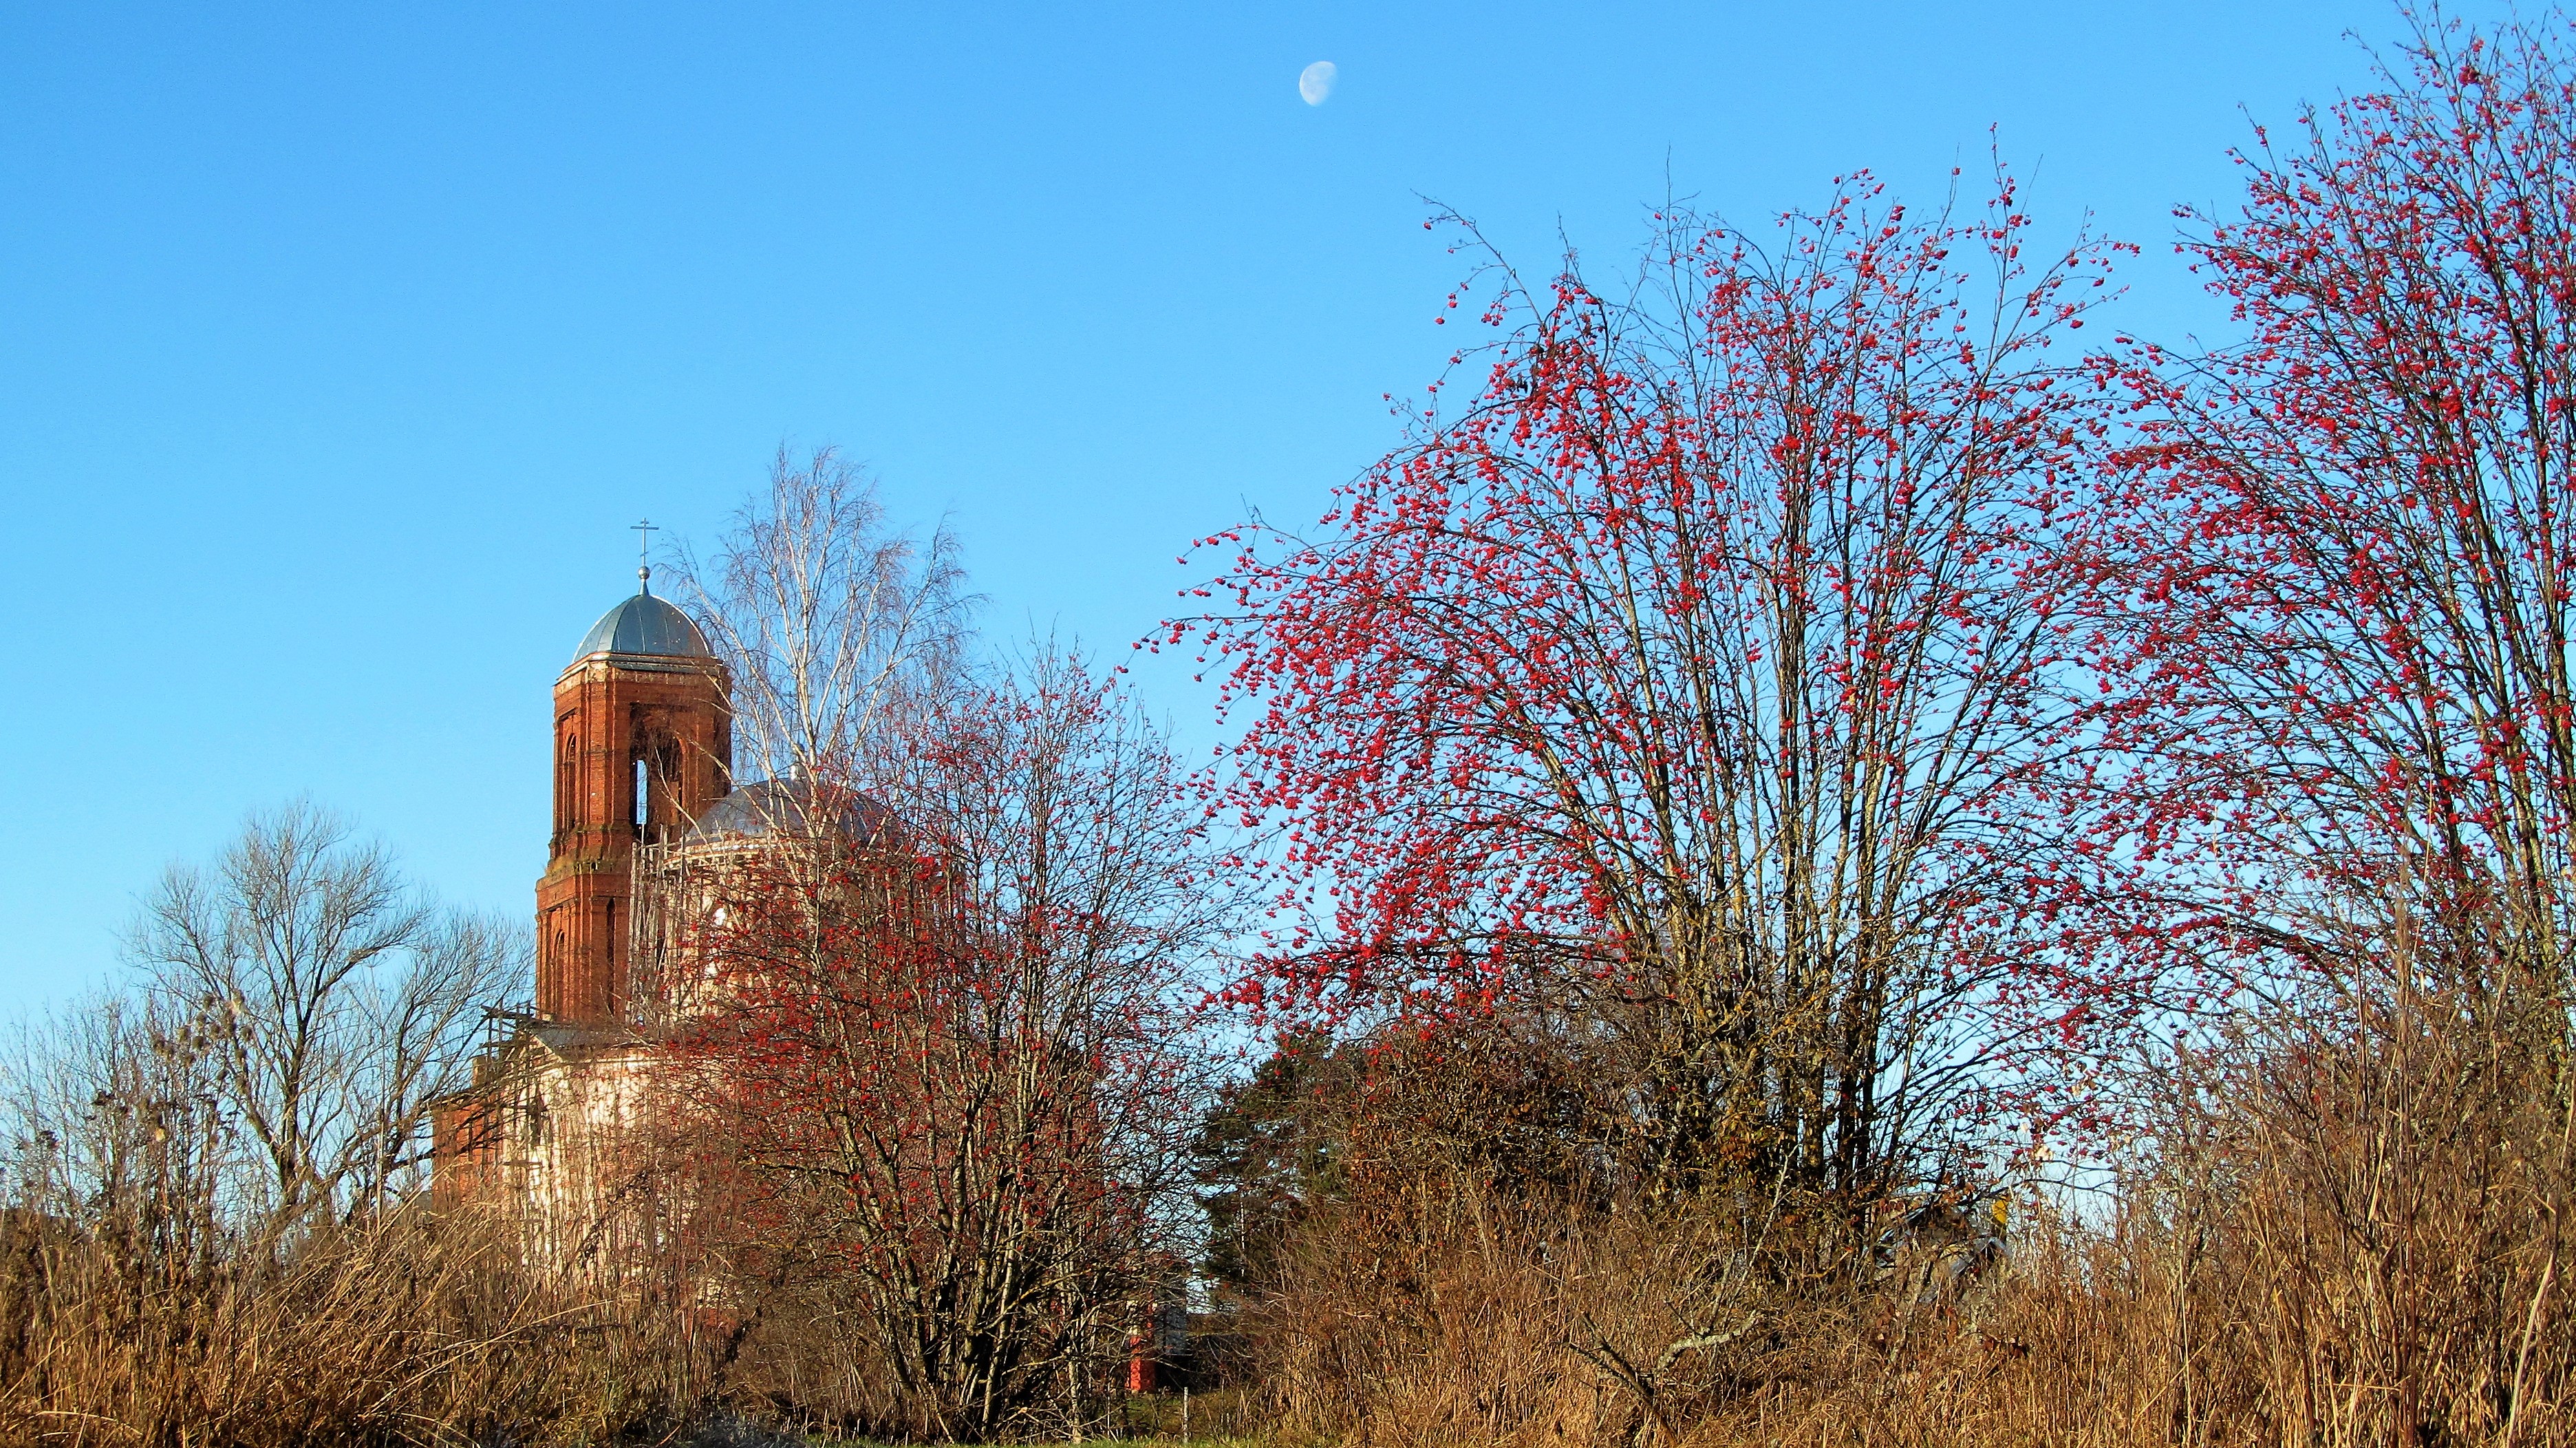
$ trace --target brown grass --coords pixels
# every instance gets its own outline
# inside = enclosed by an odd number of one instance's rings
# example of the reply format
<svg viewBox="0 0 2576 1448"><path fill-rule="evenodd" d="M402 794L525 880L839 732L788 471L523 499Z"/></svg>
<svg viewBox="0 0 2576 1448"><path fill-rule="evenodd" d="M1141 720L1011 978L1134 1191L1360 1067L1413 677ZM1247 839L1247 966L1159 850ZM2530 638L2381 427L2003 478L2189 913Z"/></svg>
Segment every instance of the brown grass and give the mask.
<svg viewBox="0 0 2576 1448"><path fill-rule="evenodd" d="M1291 1231L1236 1327L1251 1347L1244 1381L1195 1401L1195 1434L1310 1443L1641 1447L2207 1444L2576 1444L2576 1252L2565 1232L2576 1198L2561 1009L2494 1024L2495 1011L2411 1002L2335 1034L2286 1032L2203 1056L2158 1078L2150 1130L2096 1197L2023 1197L2012 1214L2009 1255L1970 1272L1957 1217L1831 1272L1819 1253L1744 1240L1741 1202L1642 1206L1450 1151L1433 1131L1339 1158L1339 1196ZM283 1243L253 1244L213 1228L207 1211L0 1214L0 1442L236 1448L313 1444L556 1444L670 1439L723 1412L825 1434L879 1428L893 1417L885 1367L862 1320L820 1287L735 1274L731 1312L652 1310L643 1291L569 1287L519 1266L510 1223L413 1206ZM1176 1402L1126 1404L1130 1431L1175 1434Z"/></svg>
<svg viewBox="0 0 2576 1448"><path fill-rule="evenodd" d="M32 1443L268 1448L272 1445L590 1442L676 1420L673 1342L633 1317L541 1286L514 1266L491 1224L407 1209L381 1222L332 1230L277 1255L202 1253L174 1259L20 1211L0 1231L0 1441Z"/></svg>
<svg viewBox="0 0 2576 1448"><path fill-rule="evenodd" d="M1802 1279L1754 1269L1739 1244L1691 1214L1551 1205L1491 1184L1426 1170L1312 1219L1284 1252L1276 1289L1246 1312L1263 1364L1260 1384L1279 1430L1352 1444L1716 1445L2561 1444L2576 1442L2576 1312L2569 1311L2570 1115L2557 1026L2518 1033L2477 1026L2474 1013L2422 1010L2333 1038L2286 1036L2199 1062L2191 1079L2168 1078L2163 1120L2094 1206L2026 1199L2015 1214L2009 1258L1949 1284L1939 1266L1959 1252L1936 1240L1893 1250L1856 1274Z"/></svg>

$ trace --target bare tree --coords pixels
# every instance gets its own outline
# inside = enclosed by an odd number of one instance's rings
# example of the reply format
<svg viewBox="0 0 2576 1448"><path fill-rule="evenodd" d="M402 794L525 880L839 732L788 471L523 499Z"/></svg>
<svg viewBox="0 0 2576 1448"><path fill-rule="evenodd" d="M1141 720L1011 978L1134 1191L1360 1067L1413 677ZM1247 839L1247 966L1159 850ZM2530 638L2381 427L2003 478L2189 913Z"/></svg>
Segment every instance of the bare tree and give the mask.
<svg viewBox="0 0 2576 1448"><path fill-rule="evenodd" d="M225 1130L202 1036L165 1001L107 992L83 999L52 1017L19 1025L0 1088L0 1120L7 1121L8 1173L5 1201L55 1221L81 1221L122 1276L165 1282L202 1279L230 1241L220 1211L223 1184L234 1177L243 1159L235 1136Z"/></svg>
<svg viewBox="0 0 2576 1448"><path fill-rule="evenodd" d="M322 1216L355 1214L379 1207L421 1158L427 1102L462 1085L471 1033L524 966L527 946L518 930L491 919L440 909L409 883L383 849L355 841L346 822L306 802L251 819L210 871L175 865L146 902L128 938L127 957L144 974L162 1048L198 1057L211 1096L251 1149L235 1203L250 1219L281 1231Z"/></svg>
<svg viewBox="0 0 2576 1448"><path fill-rule="evenodd" d="M679 559L680 587L733 676L738 774L789 780L849 772L890 713L956 660L965 631L954 540L942 529L923 541L889 529L873 483L833 448L823 447L799 464L782 448L773 462L767 488L737 511L714 556L702 562L684 549Z"/></svg>

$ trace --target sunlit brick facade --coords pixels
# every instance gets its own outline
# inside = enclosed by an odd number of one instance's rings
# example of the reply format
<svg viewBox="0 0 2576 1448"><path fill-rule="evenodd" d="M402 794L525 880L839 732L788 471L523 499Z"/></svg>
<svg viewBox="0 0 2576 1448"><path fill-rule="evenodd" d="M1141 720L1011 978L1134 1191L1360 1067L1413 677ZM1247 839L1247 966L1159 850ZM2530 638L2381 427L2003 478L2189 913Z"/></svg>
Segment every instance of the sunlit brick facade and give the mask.
<svg viewBox="0 0 2576 1448"><path fill-rule="evenodd" d="M553 798L547 869L538 882L534 1011L502 1022L476 1065L474 1087L440 1105L433 1116L433 1195L442 1204L490 1203L514 1211L537 1258L568 1267L614 1250L606 1206L628 1196L651 1136L656 1056L638 1030L631 987L638 853L661 854L729 793L731 781L730 679L695 625L672 604L651 595L647 587L599 620L554 685L549 759Z"/></svg>

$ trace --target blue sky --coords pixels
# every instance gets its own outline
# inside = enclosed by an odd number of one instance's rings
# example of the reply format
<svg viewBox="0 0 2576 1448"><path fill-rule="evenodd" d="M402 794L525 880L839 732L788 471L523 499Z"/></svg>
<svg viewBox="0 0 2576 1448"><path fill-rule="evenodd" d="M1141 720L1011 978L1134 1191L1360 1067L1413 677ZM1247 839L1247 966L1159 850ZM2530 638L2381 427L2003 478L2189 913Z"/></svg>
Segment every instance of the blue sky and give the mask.
<svg viewBox="0 0 2576 1448"><path fill-rule="evenodd" d="M2227 145L2367 75L2349 32L2386 37L2394 12L2373 3L1440 5L892 8L857 5L0 6L0 614L11 638L0 737L12 814L0 833L0 1010L59 999L113 972L116 931L165 861L210 852L250 810L304 793L349 812L453 900L520 913L543 861L547 689L585 628L631 586L636 517L705 539L782 444L836 443L872 465L898 518L955 528L996 633L1052 629L1120 654L1172 606L1187 540L1256 508L1295 522L1396 438L1383 401L1434 378L1451 339L1430 323L1462 266L1422 224L1427 196L1476 216L1526 265L1547 263L1561 231L1594 257L1622 255L1667 187L1742 220L1821 198L1831 175L1862 165L1928 199L1999 130L2044 227L2097 226L2143 244L2124 321L2160 336L2224 327L2168 254L2173 204L2228 199ZM1214 741L1206 698L1167 668L1142 683L1197 749ZM1331 59L1341 81L1323 106L1300 101L1299 70Z"/></svg>

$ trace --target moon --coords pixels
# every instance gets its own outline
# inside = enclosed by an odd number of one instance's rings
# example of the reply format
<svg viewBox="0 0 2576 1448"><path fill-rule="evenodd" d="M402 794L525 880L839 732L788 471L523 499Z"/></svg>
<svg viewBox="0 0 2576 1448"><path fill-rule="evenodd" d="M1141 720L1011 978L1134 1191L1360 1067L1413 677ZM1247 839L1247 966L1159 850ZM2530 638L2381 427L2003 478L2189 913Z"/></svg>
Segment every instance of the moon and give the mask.
<svg viewBox="0 0 2576 1448"><path fill-rule="evenodd" d="M1298 79L1298 92L1309 106L1320 106L1330 95L1337 79L1337 66L1331 61L1317 61L1304 68Z"/></svg>

